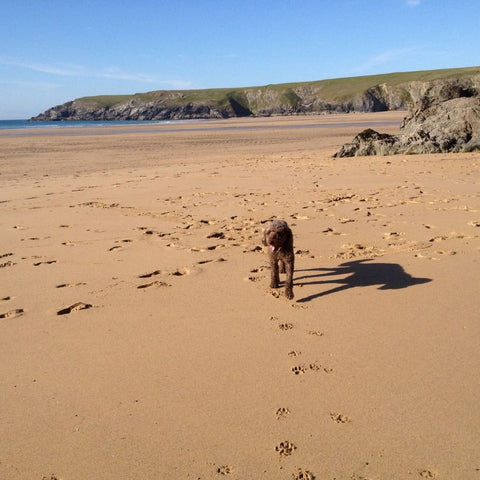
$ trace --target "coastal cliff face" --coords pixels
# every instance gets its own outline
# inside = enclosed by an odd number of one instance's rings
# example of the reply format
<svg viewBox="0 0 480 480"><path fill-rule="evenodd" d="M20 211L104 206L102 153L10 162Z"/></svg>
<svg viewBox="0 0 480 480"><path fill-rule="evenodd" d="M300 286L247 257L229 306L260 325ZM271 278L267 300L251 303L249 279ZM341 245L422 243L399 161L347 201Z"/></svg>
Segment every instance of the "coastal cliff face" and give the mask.
<svg viewBox="0 0 480 480"><path fill-rule="evenodd" d="M392 110L407 110L417 103L423 97L433 81L438 82L455 80L468 87L480 85L480 68L469 68L452 71L446 70L427 72L412 72L303 83L274 85L246 88L173 91L157 91L132 95L114 96L84 97L52 108L31 119L41 121L88 120L158 120L224 118L232 117L363 112L372 112Z"/></svg>
<svg viewBox="0 0 480 480"><path fill-rule="evenodd" d="M157 120L225 118L248 116L260 116L329 113L370 112L403 109L407 109L409 98L401 89L392 90L385 86L378 86L353 97L343 100L334 100L322 97L318 89L303 87L288 89L284 91L269 88L257 89L244 89L238 97L244 97L239 100L227 95L222 100L208 99L182 102L182 98L168 91L154 100L144 101L140 95L120 103L102 106L80 98L52 108L33 118L33 120L59 121L64 120Z"/></svg>

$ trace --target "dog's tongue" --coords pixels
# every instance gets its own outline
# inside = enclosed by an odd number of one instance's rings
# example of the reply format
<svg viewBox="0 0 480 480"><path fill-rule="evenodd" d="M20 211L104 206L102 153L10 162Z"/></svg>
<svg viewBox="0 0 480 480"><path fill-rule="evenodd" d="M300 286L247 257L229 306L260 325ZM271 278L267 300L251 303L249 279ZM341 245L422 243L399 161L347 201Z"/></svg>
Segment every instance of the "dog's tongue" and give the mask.
<svg viewBox="0 0 480 480"><path fill-rule="evenodd" d="M269 245L270 250L273 252L275 252L276 248L274 245Z"/></svg>

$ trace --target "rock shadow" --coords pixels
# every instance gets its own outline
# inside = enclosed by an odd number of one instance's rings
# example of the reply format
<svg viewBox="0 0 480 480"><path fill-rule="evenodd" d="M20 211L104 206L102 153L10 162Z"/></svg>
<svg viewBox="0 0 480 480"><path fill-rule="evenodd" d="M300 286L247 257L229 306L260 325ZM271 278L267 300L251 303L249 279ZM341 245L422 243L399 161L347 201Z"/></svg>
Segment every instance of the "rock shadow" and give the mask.
<svg viewBox="0 0 480 480"><path fill-rule="evenodd" d="M400 264L388 263L365 263L373 261L370 259L365 259L353 261L345 262L334 268L318 268L298 270L294 273L307 272L318 272L316 273L303 275L295 278L294 281L305 285L323 285L334 284L339 285L327 290L300 299L296 302L303 303L308 302L317 298L339 292L345 290L357 287L378 286L379 290L401 289L430 282L433 279L425 278L416 278L407 273ZM342 276L344 278L331 278L324 280L314 280L319 278Z"/></svg>

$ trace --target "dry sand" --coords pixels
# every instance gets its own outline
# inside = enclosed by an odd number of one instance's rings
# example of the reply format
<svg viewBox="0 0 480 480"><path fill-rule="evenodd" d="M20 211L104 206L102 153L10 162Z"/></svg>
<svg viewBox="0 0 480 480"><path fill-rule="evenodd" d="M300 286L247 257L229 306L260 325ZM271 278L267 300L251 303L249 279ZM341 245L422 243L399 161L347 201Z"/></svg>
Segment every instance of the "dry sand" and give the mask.
<svg viewBox="0 0 480 480"><path fill-rule="evenodd" d="M65 480L142 479L390 480L426 478L474 480L480 479L480 363L479 353L480 153L335 159L330 156L365 125L343 125L354 122L399 120L401 113L201 122L144 128L75 130L0 136L0 420L0 479ZM268 261L260 243L264 222L273 217L286 219L294 230L296 257L293 302L268 287ZM377 129L394 133L398 127L386 126Z"/></svg>

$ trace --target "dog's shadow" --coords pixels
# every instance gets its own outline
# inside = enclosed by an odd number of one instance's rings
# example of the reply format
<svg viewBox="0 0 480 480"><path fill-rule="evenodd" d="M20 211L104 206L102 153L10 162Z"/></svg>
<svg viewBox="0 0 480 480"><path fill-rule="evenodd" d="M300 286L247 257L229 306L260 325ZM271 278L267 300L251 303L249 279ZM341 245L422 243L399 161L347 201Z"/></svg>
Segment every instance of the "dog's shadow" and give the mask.
<svg viewBox="0 0 480 480"><path fill-rule="evenodd" d="M416 278L407 273L400 265L392 263L365 263L371 261L371 259L365 259L342 263L338 267L330 268L318 268L298 270L294 273L309 272L318 272L311 274L295 277L294 282L298 284L307 285L318 285L335 284L339 286L296 300L301 303L308 302L320 297L357 287L378 286L379 290L401 289L433 281L428 278ZM335 277L322 280L314 280L325 277ZM342 276L342 278L334 278L338 276Z"/></svg>

